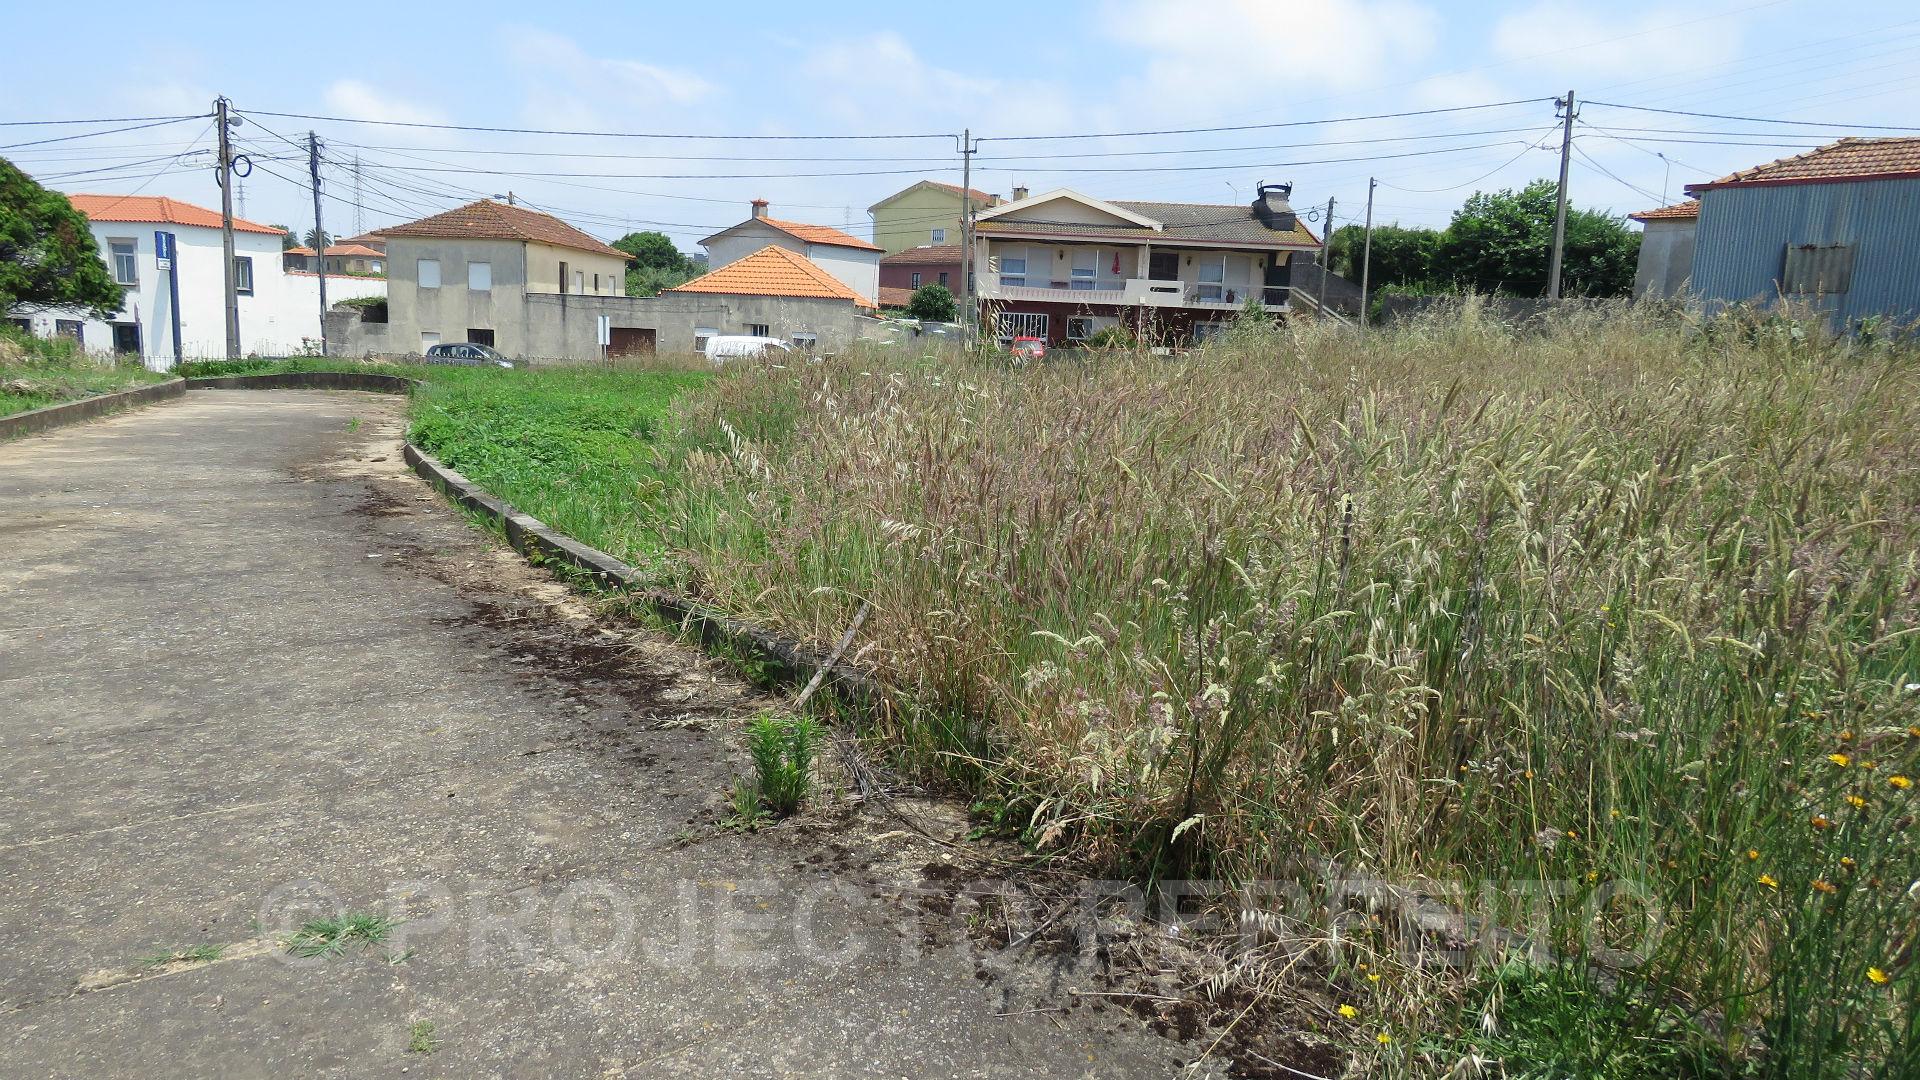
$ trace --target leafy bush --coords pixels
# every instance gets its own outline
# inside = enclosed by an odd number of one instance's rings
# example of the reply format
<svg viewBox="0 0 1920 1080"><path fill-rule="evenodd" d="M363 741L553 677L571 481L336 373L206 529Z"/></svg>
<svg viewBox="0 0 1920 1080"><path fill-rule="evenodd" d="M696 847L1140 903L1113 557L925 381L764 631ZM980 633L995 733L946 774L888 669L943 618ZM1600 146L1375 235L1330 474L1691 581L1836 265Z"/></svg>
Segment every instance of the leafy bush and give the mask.
<svg viewBox="0 0 1920 1080"><path fill-rule="evenodd" d="M772 813L779 817L789 816L799 809L811 789L814 761L823 732L817 721L805 715L782 719L763 714L752 721L749 727L749 749L755 768L758 794Z"/></svg>
<svg viewBox="0 0 1920 1080"><path fill-rule="evenodd" d="M1137 348L1138 342L1131 329L1120 325L1113 325L1101 329L1086 339L1086 347L1095 350L1123 350Z"/></svg>
<svg viewBox="0 0 1920 1080"><path fill-rule="evenodd" d="M947 286L936 283L931 283L921 286L914 291L907 306L907 314L916 319L938 322L954 322L957 317L957 304L953 295Z"/></svg>

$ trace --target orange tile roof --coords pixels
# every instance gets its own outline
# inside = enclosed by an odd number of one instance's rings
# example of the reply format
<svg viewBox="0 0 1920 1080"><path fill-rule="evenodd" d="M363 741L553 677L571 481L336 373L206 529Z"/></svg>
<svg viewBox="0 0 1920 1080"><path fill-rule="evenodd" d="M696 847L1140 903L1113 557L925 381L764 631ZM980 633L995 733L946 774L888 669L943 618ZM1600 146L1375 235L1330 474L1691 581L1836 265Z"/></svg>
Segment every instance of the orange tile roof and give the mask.
<svg viewBox="0 0 1920 1080"><path fill-rule="evenodd" d="M438 215L383 229L379 235L384 238L423 237L502 239L541 243L606 255L624 260L630 258L627 254L604 243L552 215L483 199Z"/></svg>
<svg viewBox="0 0 1920 1080"><path fill-rule="evenodd" d="M303 257L311 257L314 253L312 248L304 246L297 246L283 249L282 255L291 255Z"/></svg>
<svg viewBox="0 0 1920 1080"><path fill-rule="evenodd" d="M769 245L743 258L666 291L808 298L844 299L864 307L874 307L873 303L805 258L783 248Z"/></svg>
<svg viewBox="0 0 1920 1080"><path fill-rule="evenodd" d="M1628 215L1634 220L1645 222L1654 220L1687 219L1698 218L1700 211L1700 202L1696 199L1690 199L1679 203Z"/></svg>
<svg viewBox="0 0 1920 1080"><path fill-rule="evenodd" d="M326 255L333 256L382 257L384 253L378 250L362 244L344 243L329 246L326 250Z"/></svg>
<svg viewBox="0 0 1920 1080"><path fill-rule="evenodd" d="M915 290L908 288L881 286L879 290L879 302L881 307L898 308L904 308L908 306Z"/></svg>
<svg viewBox="0 0 1920 1080"><path fill-rule="evenodd" d="M833 228L764 217L757 219L810 243L858 248L863 250L882 251L883 248Z"/></svg>
<svg viewBox="0 0 1920 1080"><path fill-rule="evenodd" d="M162 223L220 229L223 223L218 211L162 196L131 195L72 194L67 197L73 206L92 221ZM234 225L235 231L285 235L285 230L235 217Z"/></svg>
<svg viewBox="0 0 1920 1080"><path fill-rule="evenodd" d="M882 266L929 265L953 265L962 262L961 248L959 245L939 245L910 248L882 258Z"/></svg>
<svg viewBox="0 0 1920 1080"><path fill-rule="evenodd" d="M1758 183L1799 183L1832 182L1920 175L1920 137L1880 138L1862 138L1848 137L1811 151L1732 173L1712 182L1687 185L1688 194L1739 184Z"/></svg>

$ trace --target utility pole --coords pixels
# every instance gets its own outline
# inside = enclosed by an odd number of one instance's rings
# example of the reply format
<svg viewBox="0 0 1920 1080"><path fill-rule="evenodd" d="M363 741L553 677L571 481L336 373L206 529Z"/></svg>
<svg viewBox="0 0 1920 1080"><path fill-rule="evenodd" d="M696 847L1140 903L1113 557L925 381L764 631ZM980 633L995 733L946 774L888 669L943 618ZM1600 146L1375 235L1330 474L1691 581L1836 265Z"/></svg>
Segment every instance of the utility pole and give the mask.
<svg viewBox="0 0 1920 1080"><path fill-rule="evenodd" d="M325 318L328 308L326 285L325 252L327 238L324 230L322 212L319 144L316 132L309 131L309 157L315 224L316 259L321 333L321 356L328 355L325 334Z"/></svg>
<svg viewBox="0 0 1920 1080"><path fill-rule="evenodd" d="M228 99L222 96L216 99L215 105L219 161L217 171L221 193L226 355L229 360L240 357L240 337L235 256L235 242L233 222L233 157L229 135L230 124Z"/></svg>
<svg viewBox="0 0 1920 1080"><path fill-rule="evenodd" d="M364 197L362 167L359 156L356 152L353 161L352 169L354 204L353 222L354 236L363 235L366 230L364 219Z"/></svg>
<svg viewBox="0 0 1920 1080"><path fill-rule="evenodd" d="M1560 154L1560 163L1547 298L1558 299L1561 294L1561 287L1570 158L1572 143L1572 129L1575 116L1575 93L1569 89L1564 100L1556 99L1556 105L1564 110L1563 137Z"/></svg>
<svg viewBox="0 0 1920 1080"><path fill-rule="evenodd" d="M1325 216L1323 220L1323 241L1321 255L1321 266L1319 298L1320 315L1331 318L1327 301L1327 290L1330 262L1330 244L1333 227L1335 199L1330 197L1327 204Z"/></svg>
<svg viewBox="0 0 1920 1080"><path fill-rule="evenodd" d="M978 312L975 300L973 214L971 203L971 158L975 152L969 128L963 130L961 141L961 154L963 161L961 240L963 247L961 294L962 342L969 347L973 346L977 337Z"/></svg>
<svg viewBox="0 0 1920 1080"><path fill-rule="evenodd" d="M1374 193L1377 182L1377 178L1370 178L1367 205L1365 215L1365 234L1361 290L1360 326L1363 333L1367 330L1370 281L1370 258L1373 227L1373 213Z"/></svg>

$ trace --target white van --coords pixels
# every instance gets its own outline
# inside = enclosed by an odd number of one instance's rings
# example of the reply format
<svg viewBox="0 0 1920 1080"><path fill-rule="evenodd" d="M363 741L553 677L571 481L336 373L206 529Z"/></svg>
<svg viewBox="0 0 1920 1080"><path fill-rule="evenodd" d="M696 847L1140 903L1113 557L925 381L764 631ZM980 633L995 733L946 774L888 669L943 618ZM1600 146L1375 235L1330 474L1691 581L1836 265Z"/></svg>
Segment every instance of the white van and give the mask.
<svg viewBox="0 0 1920 1080"><path fill-rule="evenodd" d="M768 337L748 336L722 336L707 338L703 355L716 362L739 358L760 358L779 353L788 353L793 351L790 345L778 339Z"/></svg>

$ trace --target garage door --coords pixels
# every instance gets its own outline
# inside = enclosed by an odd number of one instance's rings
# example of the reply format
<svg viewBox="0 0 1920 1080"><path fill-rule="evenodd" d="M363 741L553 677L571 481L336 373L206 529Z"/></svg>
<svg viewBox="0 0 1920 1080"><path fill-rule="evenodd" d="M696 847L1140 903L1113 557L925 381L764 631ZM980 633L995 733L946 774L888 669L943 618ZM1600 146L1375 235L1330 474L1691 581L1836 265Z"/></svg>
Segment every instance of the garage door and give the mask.
<svg viewBox="0 0 1920 1080"><path fill-rule="evenodd" d="M652 328L611 327L609 331L608 356L618 356L650 354L656 352L656 331Z"/></svg>

